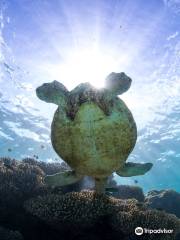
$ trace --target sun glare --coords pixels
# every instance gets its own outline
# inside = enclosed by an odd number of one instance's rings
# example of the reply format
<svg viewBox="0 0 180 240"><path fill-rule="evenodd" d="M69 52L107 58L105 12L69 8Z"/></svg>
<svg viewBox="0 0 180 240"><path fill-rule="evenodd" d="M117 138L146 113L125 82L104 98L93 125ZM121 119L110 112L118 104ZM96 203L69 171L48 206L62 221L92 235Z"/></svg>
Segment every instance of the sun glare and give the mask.
<svg viewBox="0 0 180 240"><path fill-rule="evenodd" d="M62 82L70 89L71 89L77 85L77 84L85 82L89 82L94 86L98 88L100 88L104 86L104 81L106 77L110 72L115 71L115 68L117 64L113 58L113 57L102 54L98 51L92 50L93 51L84 50L82 51L74 52L70 55L66 57L64 63L56 67L55 71L57 76L59 76L61 81Z"/></svg>

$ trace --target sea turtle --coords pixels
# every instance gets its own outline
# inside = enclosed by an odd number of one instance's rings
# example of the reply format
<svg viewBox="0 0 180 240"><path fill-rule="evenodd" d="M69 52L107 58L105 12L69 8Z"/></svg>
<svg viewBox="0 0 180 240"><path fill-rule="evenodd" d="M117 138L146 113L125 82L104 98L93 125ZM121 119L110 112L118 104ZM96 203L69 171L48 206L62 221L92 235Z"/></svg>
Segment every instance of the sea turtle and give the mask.
<svg viewBox="0 0 180 240"><path fill-rule="evenodd" d="M142 175L149 171L152 167L152 163L139 163L125 162L135 145L137 137L137 130L135 122L130 111L122 100L118 96L129 89L132 80L124 73L113 73L107 76L105 83L105 88L101 89L96 89L88 83L81 84L71 91L68 91L64 85L57 81L46 83L36 89L37 96L42 100L49 103L53 103L58 105L51 127L51 136L52 144L56 152L72 169L72 170L45 177L45 182L50 185L59 186L73 183L79 180L84 176L90 176L95 178L95 187L97 192L104 192L107 179L114 171L120 176L126 177Z"/></svg>

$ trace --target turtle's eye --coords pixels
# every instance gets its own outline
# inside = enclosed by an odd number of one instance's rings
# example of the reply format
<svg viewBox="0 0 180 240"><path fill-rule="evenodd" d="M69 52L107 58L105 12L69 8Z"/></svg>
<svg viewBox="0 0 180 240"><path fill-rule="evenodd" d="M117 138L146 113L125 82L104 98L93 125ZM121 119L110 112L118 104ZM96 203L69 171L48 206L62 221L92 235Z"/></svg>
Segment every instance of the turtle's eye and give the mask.
<svg viewBox="0 0 180 240"><path fill-rule="evenodd" d="M128 82L131 83L132 81L132 79L130 78L128 78Z"/></svg>
<svg viewBox="0 0 180 240"><path fill-rule="evenodd" d="M120 73L121 77L125 77L127 75L123 72Z"/></svg>

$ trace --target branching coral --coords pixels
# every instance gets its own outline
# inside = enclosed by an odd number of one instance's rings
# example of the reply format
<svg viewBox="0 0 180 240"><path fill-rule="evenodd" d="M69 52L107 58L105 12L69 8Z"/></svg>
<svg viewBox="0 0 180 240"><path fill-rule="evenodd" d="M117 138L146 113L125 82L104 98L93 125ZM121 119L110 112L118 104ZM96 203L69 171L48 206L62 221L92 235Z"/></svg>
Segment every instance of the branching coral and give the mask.
<svg viewBox="0 0 180 240"><path fill-rule="evenodd" d="M14 184L17 188L20 188L22 192L26 193L28 190L28 192L32 190L38 186L41 185L42 181L42 177L44 176L44 172L37 166L28 164L24 164L23 162L13 160L6 158L1 158L0 165L0 180L1 184L4 183L10 183Z"/></svg>
<svg viewBox="0 0 180 240"><path fill-rule="evenodd" d="M141 188L137 186L120 185L117 185L116 188L117 188L117 192L113 194L114 197L122 199L130 199L134 198L141 202L143 202L145 197L143 192L142 188Z"/></svg>
<svg viewBox="0 0 180 240"><path fill-rule="evenodd" d="M148 210L144 211L134 208L129 211L125 212L119 211L114 216L113 214L110 222L111 222L113 229L127 236L135 236L134 232L136 228L140 226L144 229L159 230L159 229L164 230L164 229L169 230L173 230L173 233L163 234L144 233L141 237L141 239L148 240L158 239L159 240L171 240L175 239L175 235L180 232L180 220L175 217L175 215L168 214L164 212L155 210Z"/></svg>
<svg viewBox="0 0 180 240"><path fill-rule="evenodd" d="M62 172L69 170L70 170L70 167L64 162L59 162L47 163L42 161L38 161L32 158L25 158L21 161L24 163L31 164L29 165L37 166L41 169L43 170L46 175L50 175ZM86 181L86 180L83 179L73 184L63 186L59 188L54 189L54 192L60 191L64 193L70 192L73 191L80 191L83 187L83 186ZM48 188L47 184L46 186L46 190ZM49 189L49 190L51 189L52 190L51 186Z"/></svg>
<svg viewBox="0 0 180 240"><path fill-rule="evenodd" d="M169 190L163 190L159 191L155 190L148 192L145 201L151 208L162 209L169 213L175 214L176 216L180 218L180 193L177 192L173 190L167 189Z"/></svg>
<svg viewBox="0 0 180 240"><path fill-rule="evenodd" d="M25 218L29 218L29 222L34 232L37 226L43 226L43 233L46 226L48 231L53 232L55 227L58 234L62 234L62 239L68 239L66 234L68 229L69 235L69 239L72 239L71 232L79 236L86 236L86 231L92 232L93 239L104 239L108 231L113 239L129 239L137 240L133 230L138 226L149 229L174 229L173 234L142 234L141 239L147 240L155 239L171 240L175 239L175 234L180 232L180 220L173 215L160 211L148 209L146 205L135 200L142 201L144 196L141 189L137 187L117 186L118 192L116 197L127 198L137 198L125 200L111 197L91 191L73 192L62 195L58 189L47 189L43 184L42 180L46 171L55 171L55 165L51 166L41 162L42 166L38 165L38 162L32 159L27 159L23 161L18 161L7 158L0 158L0 220L2 224L5 220L12 226L24 234L27 225L22 226ZM22 239L19 233L0 228L0 240L16 240L16 235L12 235L17 233L18 239ZM106 232L98 233L99 226L106 226ZM40 196L27 200L24 204L26 211L22 208L24 200L37 195ZM15 238L4 238L11 235ZM44 166L43 171L40 167ZM16 225L17 220L20 224ZM40 189L43 189L42 195ZM46 239L54 239L50 237ZM27 213L28 210L31 214ZM47 234L45 232L43 236Z"/></svg>
<svg viewBox="0 0 180 240"><path fill-rule="evenodd" d="M23 238L21 234L17 231L13 231L2 227L0 225L0 239L3 240L23 240Z"/></svg>
<svg viewBox="0 0 180 240"><path fill-rule="evenodd" d="M22 161L27 164L37 166L43 170L45 174L50 175L54 174L58 172L63 172L61 171L69 170L70 168L65 162L59 163L61 162L47 163L42 161L38 161L32 158L24 158Z"/></svg>
<svg viewBox="0 0 180 240"><path fill-rule="evenodd" d="M32 165L23 163L19 161L13 160L9 158L1 158L0 161L0 203L4 203L6 204L10 203L11 205L16 204L17 204L21 197L26 198L24 197L32 196L33 191L34 192L42 186L43 186L42 180L44 175L44 172L37 166Z"/></svg>
<svg viewBox="0 0 180 240"><path fill-rule="evenodd" d="M64 224L68 226L76 225L81 227L84 226L92 226L100 217L104 215L107 210L106 207L109 201L104 195L100 196L89 191L85 191L78 193L76 192L68 193L64 195L50 194L46 196L40 196L36 199L29 200L25 204L25 208L32 213L44 220L53 225L60 226Z"/></svg>
<svg viewBox="0 0 180 240"><path fill-rule="evenodd" d="M74 192L63 195L58 195L52 194L27 201L25 204L25 208L30 212L58 229L68 227L73 231L78 229L87 228L95 226L98 221L102 221L102 219L106 219L110 228L117 232L121 235L130 237L134 236L134 229L138 226L154 229L160 228L173 229L174 233L170 235L163 235L164 238L158 238L161 239L173 240L175 235L180 229L180 220L174 216L160 211L147 209L145 205L139 203L135 199L127 200L122 200L95 193L91 191L84 191L79 193Z"/></svg>

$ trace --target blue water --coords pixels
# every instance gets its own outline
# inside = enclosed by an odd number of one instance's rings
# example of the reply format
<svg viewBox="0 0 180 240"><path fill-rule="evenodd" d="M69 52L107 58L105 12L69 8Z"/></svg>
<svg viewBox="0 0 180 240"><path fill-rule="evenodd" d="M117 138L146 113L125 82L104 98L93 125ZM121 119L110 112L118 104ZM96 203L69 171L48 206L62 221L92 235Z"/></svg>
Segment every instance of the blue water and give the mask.
<svg viewBox="0 0 180 240"><path fill-rule="evenodd" d="M151 162L155 165L152 170L144 176L129 178L121 178L115 175L116 182L124 184L134 184L135 179L144 190L171 188L180 191L180 123L179 119L180 111L180 0L158 0L146 1L138 0L100 1L40 0L9 0L0 2L0 133L0 156L7 156L18 159L38 155L38 160L49 161L61 160L55 153L51 145L50 136L50 125L56 106L42 102L36 97L35 89L44 82L48 82L57 79L71 89L81 82L90 81L95 85L101 85L105 76L112 71L119 72L124 70L133 80L132 87L128 92L121 96L133 113L138 129L138 139L134 150L127 160L137 162ZM94 55L90 55L93 49Z"/></svg>

